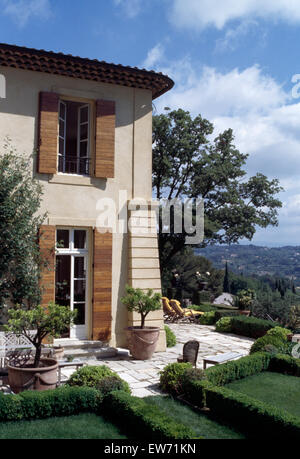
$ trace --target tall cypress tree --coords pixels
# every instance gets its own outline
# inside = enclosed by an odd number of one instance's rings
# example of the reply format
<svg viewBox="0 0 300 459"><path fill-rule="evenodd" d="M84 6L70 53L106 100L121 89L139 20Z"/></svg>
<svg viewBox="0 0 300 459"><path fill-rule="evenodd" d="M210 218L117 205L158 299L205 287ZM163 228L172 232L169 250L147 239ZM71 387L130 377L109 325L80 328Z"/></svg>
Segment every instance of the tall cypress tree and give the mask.
<svg viewBox="0 0 300 459"><path fill-rule="evenodd" d="M223 286L223 292L226 293L230 293L230 289L229 276L228 264L226 260L225 272Z"/></svg>

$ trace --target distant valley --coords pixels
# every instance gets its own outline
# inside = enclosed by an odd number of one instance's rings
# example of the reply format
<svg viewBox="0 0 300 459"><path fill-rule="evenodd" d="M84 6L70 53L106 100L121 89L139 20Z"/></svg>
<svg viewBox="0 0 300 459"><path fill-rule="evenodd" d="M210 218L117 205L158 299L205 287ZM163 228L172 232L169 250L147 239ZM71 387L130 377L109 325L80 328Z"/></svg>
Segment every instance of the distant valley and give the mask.
<svg viewBox="0 0 300 459"><path fill-rule="evenodd" d="M300 246L291 246L271 248L252 245L234 245L230 246L210 246L203 249L196 249L194 253L203 256L212 261L215 267L220 269L224 269L226 261L230 270L238 274L242 273L245 275L254 274L260 276L269 275L273 276L293 278L297 286L300 286Z"/></svg>

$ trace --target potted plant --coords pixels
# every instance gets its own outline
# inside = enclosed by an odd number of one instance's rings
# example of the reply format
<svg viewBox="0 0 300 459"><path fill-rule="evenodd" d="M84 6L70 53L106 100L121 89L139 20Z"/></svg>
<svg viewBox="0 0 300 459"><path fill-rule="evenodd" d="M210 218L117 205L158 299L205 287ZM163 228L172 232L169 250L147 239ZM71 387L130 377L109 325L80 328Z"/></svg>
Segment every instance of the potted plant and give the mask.
<svg viewBox="0 0 300 459"><path fill-rule="evenodd" d="M161 303L161 296L159 293L155 293L150 288L146 293L140 289L126 286L126 295L121 298L122 303L127 306L128 311L140 313L141 318L141 322L140 326L134 326L126 328L127 333L128 347L133 357L138 360L150 360L156 348L160 332L160 327L149 327L145 326L146 316L153 311L160 310L162 306Z"/></svg>
<svg viewBox="0 0 300 459"><path fill-rule="evenodd" d="M246 290L242 290L238 292L237 299L237 305L239 309L239 312L241 315L250 316L251 312L251 308L254 300L255 298L255 293L252 289L248 289Z"/></svg>
<svg viewBox="0 0 300 459"><path fill-rule="evenodd" d="M42 349L43 341L48 337L57 337L69 326L73 323L76 313L72 312L69 308L50 303L47 309L38 305L32 309L13 308L8 311L9 317L8 323L5 327L6 331L14 333L17 335L23 335L31 342L35 349L35 353L34 358L28 361L22 366L15 364L8 365L8 376L10 386L13 392L18 393L27 389L42 390L46 390L55 388L57 384L57 373L58 363L56 359L42 357Z"/></svg>

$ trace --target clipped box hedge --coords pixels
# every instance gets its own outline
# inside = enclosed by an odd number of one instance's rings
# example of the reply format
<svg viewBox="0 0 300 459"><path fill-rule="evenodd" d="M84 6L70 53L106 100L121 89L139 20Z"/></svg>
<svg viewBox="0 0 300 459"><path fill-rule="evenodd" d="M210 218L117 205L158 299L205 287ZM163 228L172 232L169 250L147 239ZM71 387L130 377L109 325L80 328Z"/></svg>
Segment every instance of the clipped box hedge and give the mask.
<svg viewBox="0 0 300 459"><path fill-rule="evenodd" d="M271 321L251 317L239 316L233 316L231 322L231 332L235 334L257 339L263 336L272 328L273 328L279 325Z"/></svg>
<svg viewBox="0 0 300 459"><path fill-rule="evenodd" d="M283 410L244 394L234 391L223 386L232 381L254 375L266 370L300 377L300 360L286 355L280 355L272 356L267 353L257 353L237 360L212 367L204 371L207 380L190 381L184 387L184 398L194 405L200 408L206 406L217 420L229 423L238 429L245 431L250 436L260 437L271 436L283 436L287 438L300 438L300 418L292 415Z"/></svg>
<svg viewBox="0 0 300 459"><path fill-rule="evenodd" d="M25 391L18 395L5 395L0 392L0 422L11 421L41 419L56 416L66 416L78 414L84 412L97 412L101 403L101 393L95 389L86 387L68 387L64 386L53 390L39 392L37 391Z"/></svg>
<svg viewBox="0 0 300 459"><path fill-rule="evenodd" d="M156 406L148 404L140 398L134 397L123 391L116 391L111 393L104 399L103 406L103 413L113 422L126 430L129 436L140 439L149 439L157 441L175 440L182 439L194 439L196 435L194 431L188 427L168 416L160 409Z"/></svg>

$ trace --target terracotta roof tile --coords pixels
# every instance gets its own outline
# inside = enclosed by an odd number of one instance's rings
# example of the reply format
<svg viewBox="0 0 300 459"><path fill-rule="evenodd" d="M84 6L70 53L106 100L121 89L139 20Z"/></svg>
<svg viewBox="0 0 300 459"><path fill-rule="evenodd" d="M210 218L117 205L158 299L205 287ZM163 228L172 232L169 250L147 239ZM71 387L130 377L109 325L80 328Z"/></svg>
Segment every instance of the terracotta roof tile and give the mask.
<svg viewBox="0 0 300 459"><path fill-rule="evenodd" d="M131 87L151 90L154 99L165 93L173 87L174 83L168 76L156 72L138 68L109 63L102 61L88 59L61 53L55 53L51 51L39 50L12 45L4 44L0 44L0 66L4 66L9 67L77 78Z"/></svg>

